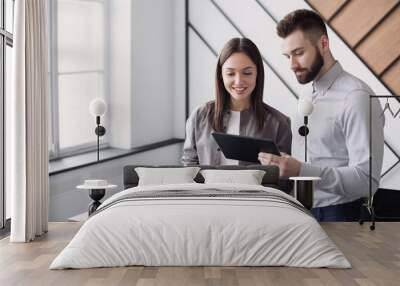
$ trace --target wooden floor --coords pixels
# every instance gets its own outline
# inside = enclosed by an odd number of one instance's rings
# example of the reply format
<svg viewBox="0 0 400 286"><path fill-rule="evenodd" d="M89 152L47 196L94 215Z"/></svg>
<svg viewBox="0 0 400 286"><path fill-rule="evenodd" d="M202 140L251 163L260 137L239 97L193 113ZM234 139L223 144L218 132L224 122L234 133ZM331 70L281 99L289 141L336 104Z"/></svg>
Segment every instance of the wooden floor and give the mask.
<svg viewBox="0 0 400 286"><path fill-rule="evenodd" d="M81 223L50 223L49 233L42 238L27 244L10 244L7 237L0 241L0 286L35 285L66 285L70 286L81 285L130 285L143 286L164 285L168 286L191 285L225 285L229 286L240 285L258 286L265 285L360 285L380 285L385 286L400 285L400 223L386 222L378 223L375 231L370 231L367 223L361 226L356 223L324 223L323 227L344 253L352 264L353 268L348 270L336 269L314 269L279 267L131 267L76 270L48 270L49 264L78 230Z"/></svg>

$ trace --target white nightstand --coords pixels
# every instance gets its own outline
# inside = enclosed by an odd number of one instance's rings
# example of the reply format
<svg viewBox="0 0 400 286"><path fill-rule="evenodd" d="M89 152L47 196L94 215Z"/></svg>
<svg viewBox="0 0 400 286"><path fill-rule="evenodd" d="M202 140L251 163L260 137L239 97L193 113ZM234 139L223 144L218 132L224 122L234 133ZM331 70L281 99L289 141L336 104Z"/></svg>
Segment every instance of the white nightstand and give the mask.
<svg viewBox="0 0 400 286"><path fill-rule="evenodd" d="M82 185L78 185L76 189L80 189L89 190L89 197L94 201L89 205L88 210L88 215L90 216L98 207L101 203L100 200L104 197L106 189L112 189L117 187L117 185L108 184L106 180L92 179L84 181L86 182Z"/></svg>
<svg viewBox="0 0 400 286"><path fill-rule="evenodd" d="M294 197L303 204L305 208L311 210L313 206L313 187L314 181L318 181L322 179L319 177L291 177L288 179L295 181L294 188Z"/></svg>

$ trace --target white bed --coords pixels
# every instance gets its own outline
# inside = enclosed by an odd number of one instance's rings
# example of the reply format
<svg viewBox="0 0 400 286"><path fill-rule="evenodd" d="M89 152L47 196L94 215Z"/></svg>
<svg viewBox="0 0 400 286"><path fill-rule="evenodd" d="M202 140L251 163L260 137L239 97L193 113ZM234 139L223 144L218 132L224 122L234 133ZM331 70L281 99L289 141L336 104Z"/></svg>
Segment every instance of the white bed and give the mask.
<svg viewBox="0 0 400 286"><path fill-rule="evenodd" d="M178 184L134 187L114 195L103 203L95 214L86 221L73 239L51 264L49 269L105 267L136 265L157 266L275 266L312 267L351 268L350 263L327 235L316 220L292 197L276 189L261 186L237 184ZM144 197L150 194L176 191L176 195L169 197ZM225 196L214 195L216 192L229 194ZM203 196L191 196L190 193L199 193ZM251 195L259 192L264 192L259 195Z"/></svg>

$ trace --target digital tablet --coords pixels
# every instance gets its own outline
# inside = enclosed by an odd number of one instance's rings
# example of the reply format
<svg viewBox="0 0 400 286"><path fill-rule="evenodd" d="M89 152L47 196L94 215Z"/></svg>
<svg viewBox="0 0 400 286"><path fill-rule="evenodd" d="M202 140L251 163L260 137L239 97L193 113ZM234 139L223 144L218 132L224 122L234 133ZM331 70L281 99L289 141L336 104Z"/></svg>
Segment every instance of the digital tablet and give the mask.
<svg viewBox="0 0 400 286"><path fill-rule="evenodd" d="M280 153L278 148L272 139L266 138L257 138L253 137L243 136L228 134L217 132L213 132L212 135L226 158L231 159L250 162L259 163L258 157L258 153L261 152L270 153L275 155L280 156Z"/></svg>

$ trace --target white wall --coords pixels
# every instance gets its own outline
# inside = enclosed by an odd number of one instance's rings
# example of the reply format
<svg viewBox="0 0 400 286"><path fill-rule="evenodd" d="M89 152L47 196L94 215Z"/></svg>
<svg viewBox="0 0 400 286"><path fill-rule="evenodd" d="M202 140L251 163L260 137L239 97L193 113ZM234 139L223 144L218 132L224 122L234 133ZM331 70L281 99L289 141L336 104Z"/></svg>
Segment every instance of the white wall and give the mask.
<svg viewBox="0 0 400 286"><path fill-rule="evenodd" d="M276 34L276 23L267 15L256 1L238 0L215 0L217 4L239 28L245 36L253 40L269 63L299 96L310 91L310 85L300 86L296 80L280 50L280 40ZM190 30L189 39L190 52L189 59L190 94L189 101L191 110L203 103L214 98L214 77L216 62L216 58L194 32ZM213 48L218 53L229 39L241 36L210 1L189 0L190 13L189 20L192 24ZM365 81L378 94L391 94L382 84L339 38L332 30L328 29L332 52L346 70ZM301 122L296 110L296 100L288 89L272 71L268 66L264 65L266 77L264 91L264 101L291 117L293 122ZM310 9L307 3L301 0L260 0L261 4L265 6L276 19L281 19L288 13L296 9L303 8ZM398 132L398 123L388 117L385 129L386 140L400 155L400 132ZM381 180L381 187L400 189L400 164ZM295 157L302 158L304 151L304 139L299 136L297 131L298 127L294 123L292 127L293 135L293 153ZM388 148L385 148L383 172L394 162L395 157ZM396 111L400 107L398 103L393 100L392 105Z"/></svg>
<svg viewBox="0 0 400 286"><path fill-rule="evenodd" d="M174 125L173 123L174 131L174 138L185 138L185 123L186 119L185 115L186 95L186 72L185 67L186 63L185 58L185 24L186 26L185 17L185 1L181 0L173 1L175 6L173 15L174 19L174 35L173 33L174 41L174 79Z"/></svg>
<svg viewBox="0 0 400 286"><path fill-rule="evenodd" d="M163 1L155 0L134 0L132 7L132 65L133 65L131 82L133 86L132 100L132 128L134 131L132 135L132 140L133 146L138 146L167 139L173 137L173 125L174 119L173 114L174 68L173 70L174 42L173 0L167 0Z"/></svg>
<svg viewBox="0 0 400 286"><path fill-rule="evenodd" d="M85 179L106 179L110 183L118 185L117 189L111 191L107 191L105 198L123 189L122 179L123 171L123 166L128 165L142 164L151 165L157 165L180 164L182 148L182 143L172 145L146 152L140 153L133 155L95 165L90 166L50 176L49 185L49 221L65 221L69 218L76 215L87 211L88 205L92 202L88 195L88 190L77 190L76 186L84 182Z"/></svg>
<svg viewBox="0 0 400 286"><path fill-rule="evenodd" d="M114 0L109 2L110 26L110 85L109 90L111 103L109 116L110 120L110 146L120 148L131 148L172 138L184 138L185 108L185 42L184 38L185 22L185 8L184 1L164 0Z"/></svg>
<svg viewBox="0 0 400 286"><path fill-rule="evenodd" d="M113 147L124 149L128 149L132 148L132 136L133 132L131 124L133 117L131 107L133 104L132 93L135 91L131 82L132 76L132 32L132 4L131 0L115 0L113 1L108 1L108 7L110 39L107 52L109 72L109 79L108 96L110 104L106 115L109 120L109 127L107 130L109 140L109 144Z"/></svg>

